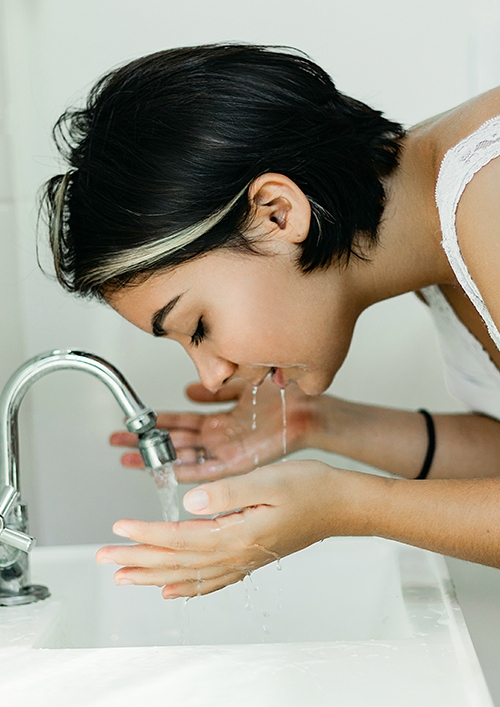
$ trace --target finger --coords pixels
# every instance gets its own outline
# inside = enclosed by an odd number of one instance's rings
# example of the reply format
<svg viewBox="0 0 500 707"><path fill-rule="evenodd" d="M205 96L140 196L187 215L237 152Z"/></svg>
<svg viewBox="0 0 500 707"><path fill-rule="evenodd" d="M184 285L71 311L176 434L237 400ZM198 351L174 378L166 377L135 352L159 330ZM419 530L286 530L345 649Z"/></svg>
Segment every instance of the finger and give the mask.
<svg viewBox="0 0 500 707"><path fill-rule="evenodd" d="M275 505L269 502L276 496L277 488L272 486L276 483L272 467L262 467L246 474L223 479L192 489L185 494L183 501L184 508L191 513L204 515L215 514L258 505Z"/></svg>
<svg viewBox="0 0 500 707"><path fill-rule="evenodd" d="M183 429L197 431L199 430L206 416L196 413L180 413L158 412L157 415L156 426L159 428L165 428L170 431L176 429Z"/></svg>
<svg viewBox="0 0 500 707"><path fill-rule="evenodd" d="M255 567L235 566L234 562L228 564L225 555L215 553L212 549L208 552L187 552L181 553L150 545L119 545L102 547L96 554L96 561L100 564L116 564L128 569L127 577L134 580L135 573L140 574L147 570L150 577L164 577L158 583L162 585L173 582L193 581L202 576L206 579L217 578L228 571L249 571Z"/></svg>
<svg viewBox="0 0 500 707"><path fill-rule="evenodd" d="M196 453L192 450L177 450L177 458L174 464L174 472L179 483L201 483L206 481L210 481L225 477L230 473L237 473L229 469L224 462L217 460L208 460L199 464ZM144 470L145 466L140 453L128 452L121 456L121 463L125 468L138 469Z"/></svg>
<svg viewBox="0 0 500 707"><path fill-rule="evenodd" d="M177 461L180 466L184 465L197 465L199 457L197 451L195 447L188 447L176 450L177 454Z"/></svg>
<svg viewBox="0 0 500 707"><path fill-rule="evenodd" d="M143 469L145 468L144 462L140 454L140 453L131 452L127 452L121 456L121 463L124 467L128 468Z"/></svg>
<svg viewBox="0 0 500 707"><path fill-rule="evenodd" d="M186 447L201 446L200 440L200 436L198 431L183 429L179 429L170 431L170 436L177 450Z"/></svg>
<svg viewBox="0 0 500 707"><path fill-rule="evenodd" d="M205 595L223 588L229 585L240 581L245 577L247 573L238 571L226 574L216 579L207 580L199 582L181 583L166 585L161 592L164 599L172 599L182 597L193 597L199 595Z"/></svg>
<svg viewBox="0 0 500 707"><path fill-rule="evenodd" d="M163 568L167 567L171 570L180 570L184 565L179 563L178 555L173 551L155 546L151 545L115 545L100 548L96 555L96 560L98 564L116 564L131 567Z"/></svg>
<svg viewBox="0 0 500 707"><path fill-rule="evenodd" d="M205 482L209 482L223 478L232 472L225 463L215 460L211 460L201 464L195 463L191 464L187 464L183 462L179 463L175 463L175 472L178 482L186 484L191 483L199 484Z"/></svg>
<svg viewBox="0 0 500 707"><path fill-rule="evenodd" d="M191 427L170 427L169 432L175 446L182 446L195 445L199 437L200 428ZM117 431L110 435L109 441L112 446L118 446L137 447L138 438L136 434L131 433L124 431ZM161 427L166 427L166 425L162 425Z"/></svg>
<svg viewBox="0 0 500 707"><path fill-rule="evenodd" d="M248 382L241 380L234 380L224 385L215 393L210 392L200 383L196 383L189 385L186 389L186 395L192 400L199 402L227 402L238 399L241 395L242 391L248 386Z"/></svg>
<svg viewBox="0 0 500 707"><path fill-rule="evenodd" d="M114 523L113 532L117 535L131 539L136 542L148 545L153 545L179 552L190 551L212 551L220 541L220 533L214 531L220 531L220 526L217 520L205 519L195 519L179 522L166 522L162 521L148 522L131 519L123 519Z"/></svg>
<svg viewBox="0 0 500 707"><path fill-rule="evenodd" d="M201 595L210 593L231 584L242 580L250 573L244 569L240 569L219 573L216 577L204 578L194 576L184 580L174 579L166 574L146 570L142 571L125 568L115 573L114 581L117 585L126 584L165 586L162 595L164 599Z"/></svg>
<svg viewBox="0 0 500 707"><path fill-rule="evenodd" d="M111 434L109 441L112 446L120 446L137 447L137 435L129 432L123 431L118 431Z"/></svg>
<svg viewBox="0 0 500 707"><path fill-rule="evenodd" d="M204 570L203 574L195 569L185 573L184 577L178 573L170 572L166 569L153 569L138 567L123 567L114 574L114 582L119 586L133 584L139 586L168 586L176 595L185 596L194 596L198 594L205 594L242 579L248 572L245 568L224 570L220 568L209 568L213 571Z"/></svg>

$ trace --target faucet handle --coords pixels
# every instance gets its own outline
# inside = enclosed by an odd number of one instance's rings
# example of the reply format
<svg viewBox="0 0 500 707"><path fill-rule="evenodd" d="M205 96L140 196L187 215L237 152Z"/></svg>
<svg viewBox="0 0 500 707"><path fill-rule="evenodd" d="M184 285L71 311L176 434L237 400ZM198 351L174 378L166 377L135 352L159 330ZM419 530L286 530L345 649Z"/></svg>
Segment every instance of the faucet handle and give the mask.
<svg viewBox="0 0 500 707"><path fill-rule="evenodd" d="M4 543L25 552L29 552L35 544L35 539L23 532L6 527L5 518L16 502L19 496L18 490L7 484L0 493L0 542Z"/></svg>

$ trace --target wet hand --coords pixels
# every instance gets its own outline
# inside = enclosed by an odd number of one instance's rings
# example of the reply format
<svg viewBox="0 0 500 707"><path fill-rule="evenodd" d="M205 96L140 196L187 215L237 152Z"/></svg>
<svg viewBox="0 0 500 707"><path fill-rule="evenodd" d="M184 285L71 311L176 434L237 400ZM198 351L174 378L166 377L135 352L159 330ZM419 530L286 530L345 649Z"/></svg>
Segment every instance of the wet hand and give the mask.
<svg viewBox="0 0 500 707"><path fill-rule="evenodd" d="M183 497L186 510L198 515L225 513L212 519L193 519L177 523L149 522L128 519L117 521L113 531L138 543L132 546L124 545L103 547L97 554L97 562L124 565L115 575L116 584L158 585L163 587L162 594L164 598L186 597L209 593L240 580L257 568L331 535L355 534L356 525L352 523L353 490L350 478L368 476L335 469L316 461L283 462L245 475L217 481L191 490Z"/></svg>
<svg viewBox="0 0 500 707"><path fill-rule="evenodd" d="M283 453L282 418L282 403L279 389L267 378L258 389L257 404L253 405L252 387L245 381L233 381L223 387L215 394L210 393L200 384L192 384L187 390L188 395L193 401L208 403L235 402L233 409L227 412L213 414L181 413L158 413L157 427L168 429L177 452L178 460L175 466L176 475L181 483L197 483L246 472L279 459ZM307 440L311 429L317 424L316 399L305 395L294 384L286 388L287 430L287 451L292 452L307 446ZM137 436L127 432L115 432L110 439L111 444L117 446L137 447ZM125 467L144 468L139 452L129 451L122 456L122 462ZM255 412L257 417L252 425Z"/></svg>

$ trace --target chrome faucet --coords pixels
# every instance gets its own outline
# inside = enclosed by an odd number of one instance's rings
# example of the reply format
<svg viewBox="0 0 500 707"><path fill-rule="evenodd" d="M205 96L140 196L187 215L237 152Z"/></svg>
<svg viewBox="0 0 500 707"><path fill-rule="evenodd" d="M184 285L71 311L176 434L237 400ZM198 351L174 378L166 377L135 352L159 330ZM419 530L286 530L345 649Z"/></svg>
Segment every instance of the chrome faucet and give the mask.
<svg viewBox="0 0 500 707"><path fill-rule="evenodd" d="M30 584L28 553L35 544L35 539L29 535L26 505L20 501L18 446L18 411L25 394L35 381L54 371L71 369L87 372L101 380L111 391L126 416L126 426L129 431L138 434L140 451L146 466L153 471L176 457L168 431L155 429L156 413L150 408L145 407L121 373L107 361L90 353L67 350L57 350L39 355L27 361L9 379L0 397L0 606L28 604L51 595L46 587Z"/></svg>

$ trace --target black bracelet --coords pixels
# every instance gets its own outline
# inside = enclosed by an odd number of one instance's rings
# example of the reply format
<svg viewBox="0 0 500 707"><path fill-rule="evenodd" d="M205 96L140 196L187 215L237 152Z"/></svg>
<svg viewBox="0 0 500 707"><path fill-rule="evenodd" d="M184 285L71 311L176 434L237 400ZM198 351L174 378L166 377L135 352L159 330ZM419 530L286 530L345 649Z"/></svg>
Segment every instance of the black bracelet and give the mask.
<svg viewBox="0 0 500 707"><path fill-rule="evenodd" d="M435 452L436 444L435 425L432 417L428 411L424 409L419 409L418 412L424 416L426 423L428 438L428 445L426 454L422 469L420 473L415 479L426 479L430 470L433 460Z"/></svg>

